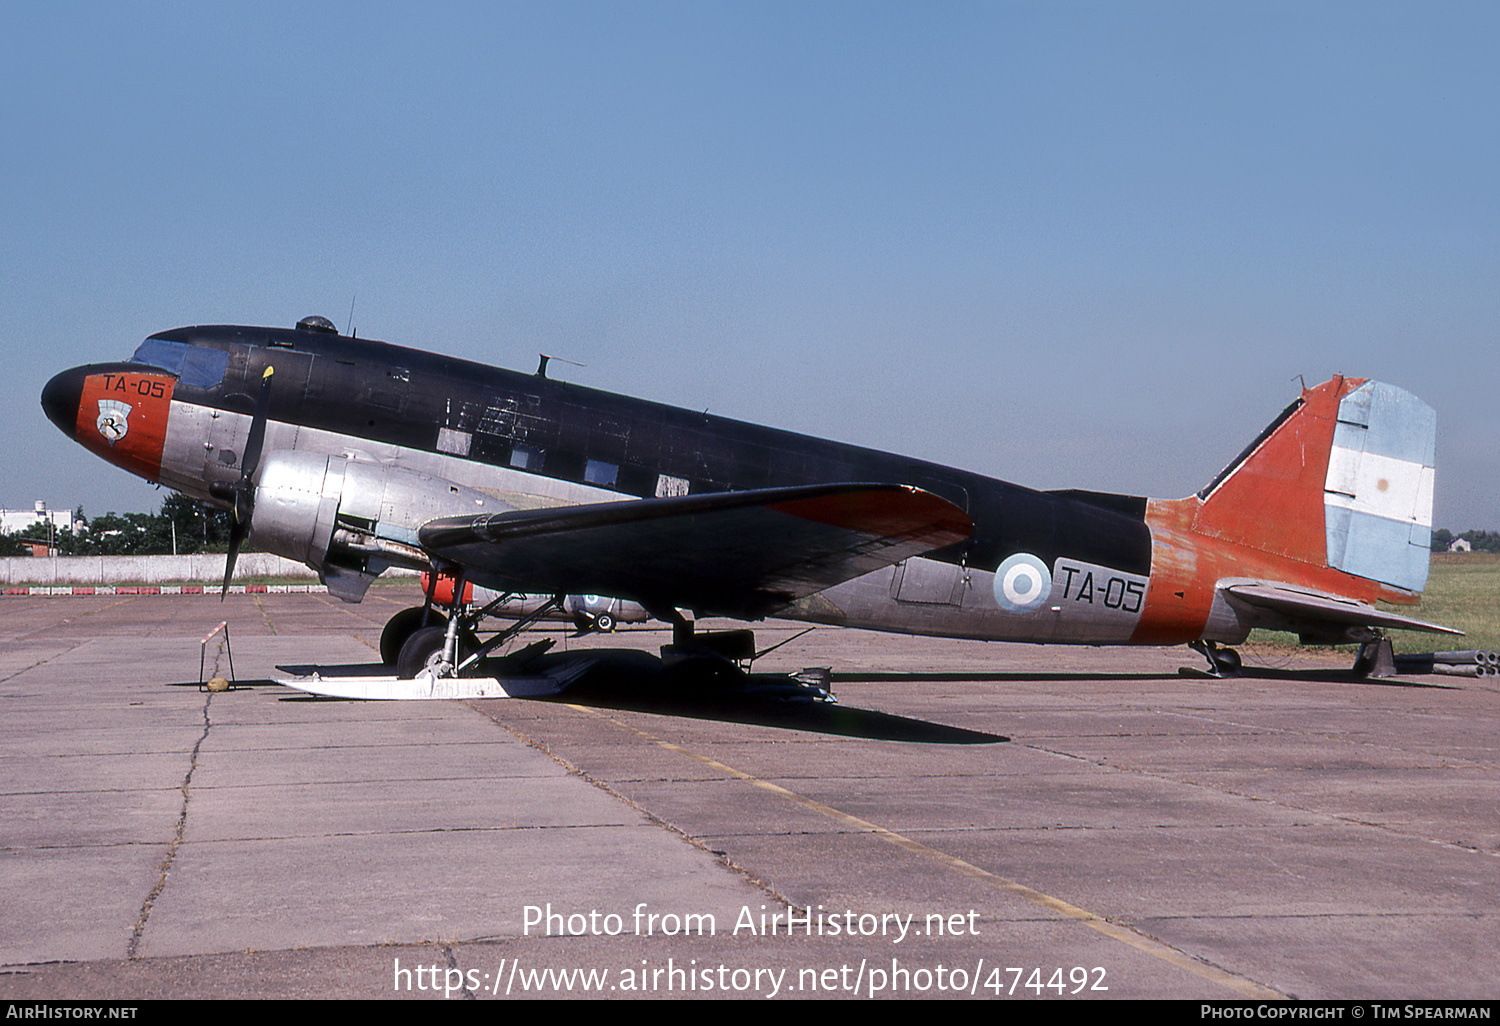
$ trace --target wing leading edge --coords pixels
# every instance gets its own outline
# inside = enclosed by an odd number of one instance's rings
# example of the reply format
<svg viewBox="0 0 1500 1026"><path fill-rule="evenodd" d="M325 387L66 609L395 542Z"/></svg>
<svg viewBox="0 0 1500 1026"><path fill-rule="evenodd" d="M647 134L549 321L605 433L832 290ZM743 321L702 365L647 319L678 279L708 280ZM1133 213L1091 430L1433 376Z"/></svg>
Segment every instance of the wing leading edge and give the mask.
<svg viewBox="0 0 1500 1026"><path fill-rule="evenodd" d="M607 594L656 606L673 606L726 615L759 617L807 595L914 556L967 540L974 528L964 511L936 495L908 485L850 483L681 496L435 519L419 529L419 541L429 551L526 592Z"/></svg>

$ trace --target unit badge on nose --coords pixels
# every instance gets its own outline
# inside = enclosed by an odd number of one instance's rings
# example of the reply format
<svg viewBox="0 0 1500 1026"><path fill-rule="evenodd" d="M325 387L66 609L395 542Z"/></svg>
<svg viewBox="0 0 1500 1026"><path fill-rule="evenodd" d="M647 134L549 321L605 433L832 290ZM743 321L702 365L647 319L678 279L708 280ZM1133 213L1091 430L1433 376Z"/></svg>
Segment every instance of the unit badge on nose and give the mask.
<svg viewBox="0 0 1500 1026"><path fill-rule="evenodd" d="M129 404L116 400L98 399L99 415L96 421L96 428L112 447L128 433L128 416L132 408Z"/></svg>

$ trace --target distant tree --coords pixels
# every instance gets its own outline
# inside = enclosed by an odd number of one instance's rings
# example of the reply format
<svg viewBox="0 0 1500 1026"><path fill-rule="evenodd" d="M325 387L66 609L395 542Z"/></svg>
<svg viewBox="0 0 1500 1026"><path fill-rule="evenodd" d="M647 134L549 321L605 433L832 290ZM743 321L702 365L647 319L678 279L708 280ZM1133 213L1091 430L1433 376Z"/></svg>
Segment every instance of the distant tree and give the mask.
<svg viewBox="0 0 1500 1026"><path fill-rule="evenodd" d="M162 502L161 514L168 522L169 538L167 551L170 552L170 528L175 525L178 554L226 551L230 525L229 512L210 507L179 493L172 493Z"/></svg>
<svg viewBox="0 0 1500 1026"><path fill-rule="evenodd" d="M68 538L59 537L59 551L65 555L131 555L148 554L158 533L152 530L155 516L151 514L132 513L122 514L109 512L94 518L90 523L88 531Z"/></svg>
<svg viewBox="0 0 1500 1026"><path fill-rule="evenodd" d="M84 548L84 541L88 536L87 526L85 522L82 530L76 533L71 529L67 528L59 529L56 535L55 542L58 554L64 556L88 555Z"/></svg>
<svg viewBox="0 0 1500 1026"><path fill-rule="evenodd" d="M30 548L24 544L22 532L0 532L0 557L25 556L30 554Z"/></svg>
<svg viewBox="0 0 1500 1026"><path fill-rule="evenodd" d="M1500 532L1472 529L1457 533L1444 528L1433 531L1432 537L1432 552L1448 551L1454 542L1461 539L1468 542L1472 551L1479 552L1500 552Z"/></svg>
<svg viewBox="0 0 1500 1026"><path fill-rule="evenodd" d="M1481 530L1470 530L1464 532L1459 536L1469 541L1473 551L1500 552L1500 532Z"/></svg>
<svg viewBox="0 0 1500 1026"><path fill-rule="evenodd" d="M149 555L172 554L174 550L174 527L177 554L226 550L229 531L229 513L208 507L178 493L171 493L164 499L160 513L106 513L87 521L80 506L74 517L84 528L76 533L66 528L57 534L59 552L63 555Z"/></svg>

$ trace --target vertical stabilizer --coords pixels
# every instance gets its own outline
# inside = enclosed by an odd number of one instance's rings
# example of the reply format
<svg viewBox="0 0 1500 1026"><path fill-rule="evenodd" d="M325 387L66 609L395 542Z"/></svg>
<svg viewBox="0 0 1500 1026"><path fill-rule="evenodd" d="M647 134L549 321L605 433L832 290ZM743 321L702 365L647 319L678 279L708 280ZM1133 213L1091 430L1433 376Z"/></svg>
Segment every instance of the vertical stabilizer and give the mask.
<svg viewBox="0 0 1500 1026"><path fill-rule="evenodd" d="M1195 532L1317 567L1326 567L1408 592L1420 592L1426 583L1431 535L1436 417L1431 407L1406 391L1384 383L1338 377L1305 391L1244 453L1200 493L1192 527Z"/></svg>

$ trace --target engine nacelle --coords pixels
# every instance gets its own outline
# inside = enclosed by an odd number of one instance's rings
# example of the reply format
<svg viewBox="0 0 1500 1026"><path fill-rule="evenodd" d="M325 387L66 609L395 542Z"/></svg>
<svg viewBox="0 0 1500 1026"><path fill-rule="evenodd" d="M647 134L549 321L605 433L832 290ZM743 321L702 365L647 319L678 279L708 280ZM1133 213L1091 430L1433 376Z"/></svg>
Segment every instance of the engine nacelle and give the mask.
<svg viewBox="0 0 1500 1026"><path fill-rule="evenodd" d="M346 601L359 602L374 577L390 566L400 565L424 570L430 562L418 543L417 528L435 517L508 512L514 507L475 489L397 467L344 456L282 451L268 454L262 462L255 494L251 539L264 549L305 564L317 571L331 592Z"/></svg>

